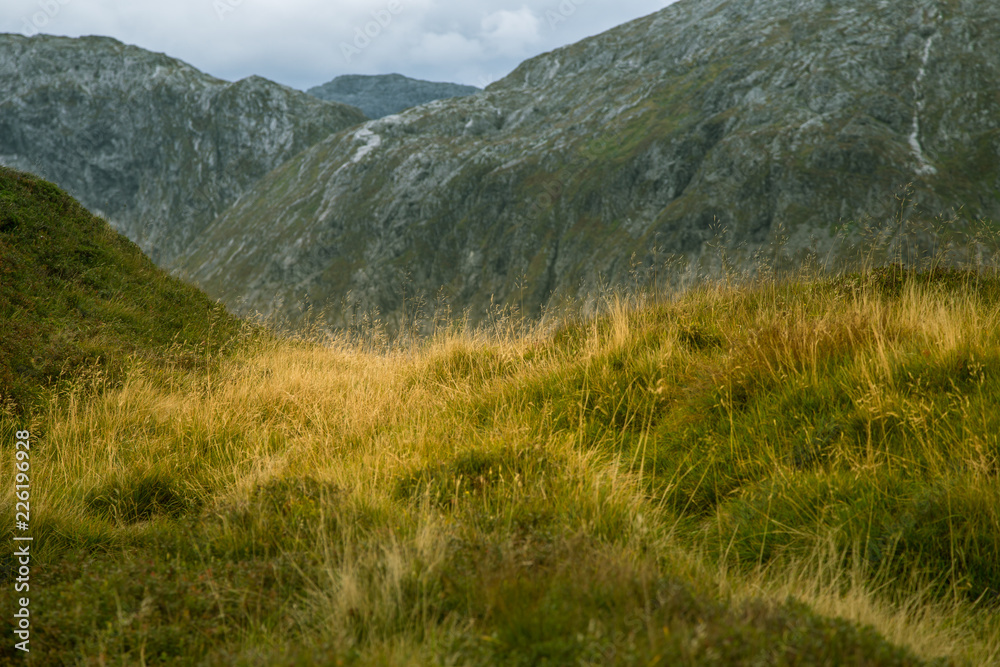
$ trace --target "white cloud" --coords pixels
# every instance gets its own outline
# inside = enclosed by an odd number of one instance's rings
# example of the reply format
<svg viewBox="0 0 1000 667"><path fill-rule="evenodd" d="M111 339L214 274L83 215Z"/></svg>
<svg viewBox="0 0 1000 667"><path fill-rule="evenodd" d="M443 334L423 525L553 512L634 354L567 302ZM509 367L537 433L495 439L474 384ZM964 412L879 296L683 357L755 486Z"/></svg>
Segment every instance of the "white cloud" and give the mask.
<svg viewBox="0 0 1000 667"><path fill-rule="evenodd" d="M531 9L525 6L516 11L500 10L489 14L483 18L481 23L485 40L497 53L507 56L524 56L530 47L539 42L540 37L539 32L540 22Z"/></svg>
<svg viewBox="0 0 1000 667"><path fill-rule="evenodd" d="M471 39L457 32L450 32L443 34L427 33L422 36L419 47L410 53L410 57L414 61L433 65L442 62L463 62L469 59L478 59L482 56L483 50L482 44L476 39Z"/></svg>

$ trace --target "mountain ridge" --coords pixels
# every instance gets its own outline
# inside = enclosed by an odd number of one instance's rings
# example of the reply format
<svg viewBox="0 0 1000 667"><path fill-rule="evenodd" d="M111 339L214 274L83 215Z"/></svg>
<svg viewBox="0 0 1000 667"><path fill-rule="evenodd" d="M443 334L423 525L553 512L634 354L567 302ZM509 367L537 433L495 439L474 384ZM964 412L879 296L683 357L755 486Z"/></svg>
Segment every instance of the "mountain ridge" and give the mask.
<svg viewBox="0 0 1000 667"><path fill-rule="evenodd" d="M508 76L474 97L442 100L329 137L275 170L207 229L180 270L232 307L287 314L303 303L327 306L332 325L345 324L344 307L376 308L391 318L403 313L403 281L409 294L444 292L459 310L469 309L474 320L484 316L491 302L518 303L535 312L555 295L581 297L604 280L626 281L636 262L649 267L671 254L703 259L719 228L728 230L727 247L748 256L783 241L791 256L831 251L841 222L893 217L899 208L896 196L912 183L913 217L1000 218L1000 122L1000 101L988 84L1000 76L1000 58L987 46L1000 36L1000 9L984 0L881 2L687 0L599 35L526 61Z"/></svg>
<svg viewBox="0 0 1000 667"><path fill-rule="evenodd" d="M443 82L434 82L416 79L399 74L385 75L346 75L340 76L324 84L309 89L305 92L327 101L333 101L355 106L361 109L369 119L376 119L397 113L406 109L440 99L465 96L477 93L481 90L473 86Z"/></svg>
<svg viewBox="0 0 1000 667"><path fill-rule="evenodd" d="M331 133L366 120L359 109L320 100L256 76L233 82L222 81L174 58L104 37L67 38L41 35L30 38L5 33L0 38L0 164L40 173L77 196L86 207L105 213L115 226L136 242L158 263L167 267L213 217L247 191L252 183L287 159Z"/></svg>

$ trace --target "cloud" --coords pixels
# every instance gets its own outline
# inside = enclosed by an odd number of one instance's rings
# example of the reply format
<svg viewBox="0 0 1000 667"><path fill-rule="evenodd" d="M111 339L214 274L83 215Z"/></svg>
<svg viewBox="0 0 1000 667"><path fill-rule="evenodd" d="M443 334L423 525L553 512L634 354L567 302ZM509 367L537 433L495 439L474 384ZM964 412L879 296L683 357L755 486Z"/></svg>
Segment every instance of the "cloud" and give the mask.
<svg viewBox="0 0 1000 667"><path fill-rule="evenodd" d="M531 9L525 6L516 11L500 10L489 14L483 18L481 23L484 39L491 48L501 55L510 56L520 56L525 54L529 47L539 42L540 37L539 32L540 22Z"/></svg>
<svg viewBox="0 0 1000 667"><path fill-rule="evenodd" d="M444 34L427 33L423 34L418 48L410 54L414 61L430 64L434 64L442 62L462 62L471 59L479 59L483 53L483 47L478 39L471 39L457 32L449 32Z"/></svg>

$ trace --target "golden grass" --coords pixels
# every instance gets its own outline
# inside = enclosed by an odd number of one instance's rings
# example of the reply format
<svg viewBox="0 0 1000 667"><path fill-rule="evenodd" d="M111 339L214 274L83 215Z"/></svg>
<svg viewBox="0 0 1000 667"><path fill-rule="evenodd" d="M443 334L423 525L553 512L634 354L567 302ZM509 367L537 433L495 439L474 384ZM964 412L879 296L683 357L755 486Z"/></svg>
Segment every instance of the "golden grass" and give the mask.
<svg viewBox="0 0 1000 667"><path fill-rule="evenodd" d="M35 420L40 444L33 453L32 504L36 519L70 535L40 540L40 560L56 565L84 528L116 560L139 548L166 562L181 563L180 547L158 547L182 520L156 513L137 521L93 511L95 494L146 479L164 480L181 499L204 567L246 551L290 562L295 586L271 583L277 606L247 603L255 594L216 578L204 589L228 630L217 655L265 662L313 645L371 664L427 664L452 656L461 662L504 640L496 620L512 613L505 605L531 605L530 595L519 588L532 572L589 572L595 580L579 586L648 589L656 577L680 578L699 595L736 605L753 599L780 605L792 597L819 614L866 625L921 657L989 664L1000 657L1000 628L989 610L957 595L945 599L925 585L906 597L832 547L823 525L785 526L812 546L764 563L765 533L756 566L745 567L713 552L702 539L734 511L726 496L699 518L694 499L718 473L693 460L663 472L667 432L679 433L715 410L725 432L714 451L742 470L769 469L768 480L797 480L784 446L809 427L808 406L794 406L781 425L756 401L780 388L843 390L866 430L860 442L839 435L830 442L827 469L858 476L917 470L928 479L947 478L959 466L975 498L996 498L998 438L982 394L996 367L1000 311L977 296L909 285L893 300L869 291L840 296L811 285L705 289L663 304L611 299L603 317L563 327L579 344L560 343L560 333L447 330L419 346L380 350L332 339L319 342L261 339L211 363L210 373L154 371L137 362L122 386L70 391ZM73 637L73 649L126 662L156 661L123 637L160 602L151 592L91 637ZM671 631L646 600L629 631L594 616L572 641L649 646L652 662ZM965 377L931 391L899 369L916 360L935 368L952 366ZM878 431L888 419L906 436L890 443ZM4 488L3 516L13 512L12 489ZM680 488L690 488L686 505L668 501ZM72 590L54 577L61 596Z"/></svg>

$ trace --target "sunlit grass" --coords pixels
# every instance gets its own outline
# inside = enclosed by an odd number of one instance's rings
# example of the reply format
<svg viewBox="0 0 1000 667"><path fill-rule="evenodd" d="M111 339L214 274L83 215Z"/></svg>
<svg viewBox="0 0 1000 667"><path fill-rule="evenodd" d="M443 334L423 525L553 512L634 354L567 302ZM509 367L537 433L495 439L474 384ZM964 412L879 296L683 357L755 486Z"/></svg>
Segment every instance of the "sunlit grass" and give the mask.
<svg viewBox="0 0 1000 667"><path fill-rule="evenodd" d="M485 328L446 327L422 342L397 347L318 336L306 341L255 335L196 368L169 370L135 361L123 383L102 387L99 374L60 394L33 422L34 633L29 664L238 664L547 664L807 663L910 664L939 657L983 665L1000 657L1000 633L995 614L1000 597L1000 312L996 277L969 274L898 280L884 270L854 278L705 286L671 298L611 296L597 318L576 317L530 331L501 317ZM3 489L0 516L13 518L13 489ZM13 465L9 447L0 465Z"/></svg>

